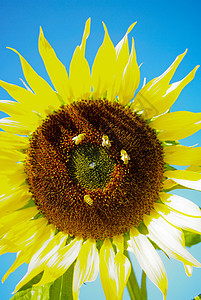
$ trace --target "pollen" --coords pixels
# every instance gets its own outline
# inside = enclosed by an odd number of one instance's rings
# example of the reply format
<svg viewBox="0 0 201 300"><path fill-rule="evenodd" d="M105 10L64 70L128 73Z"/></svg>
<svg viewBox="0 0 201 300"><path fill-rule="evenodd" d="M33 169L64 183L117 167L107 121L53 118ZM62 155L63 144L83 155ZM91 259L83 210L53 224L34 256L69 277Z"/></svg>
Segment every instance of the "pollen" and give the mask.
<svg viewBox="0 0 201 300"><path fill-rule="evenodd" d="M131 227L138 226L143 219L144 214L149 214L155 203L159 198L159 194L162 189L162 183L164 171L163 148L154 130L139 116L128 108L126 109L117 102L97 99L98 100L82 100L63 106L57 111L51 113L33 133L30 139L29 147L26 153L25 171L27 175L27 182L34 201L40 213L59 230L73 236L81 236L85 239L89 238L98 239L110 238L128 232Z"/></svg>

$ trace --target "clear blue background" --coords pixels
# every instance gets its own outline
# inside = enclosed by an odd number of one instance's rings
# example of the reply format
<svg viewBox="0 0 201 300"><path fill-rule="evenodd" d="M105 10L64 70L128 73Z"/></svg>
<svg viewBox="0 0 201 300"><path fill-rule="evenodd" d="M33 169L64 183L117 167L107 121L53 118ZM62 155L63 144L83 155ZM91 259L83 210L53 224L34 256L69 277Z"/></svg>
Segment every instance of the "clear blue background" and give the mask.
<svg viewBox="0 0 201 300"><path fill-rule="evenodd" d="M18 57L5 47L9 46L15 48L26 58L40 75L50 82L38 52L37 44L39 32L39 26L42 26L46 37L54 48L58 56L68 69L75 47L80 44L85 22L91 15L92 19L91 34L88 40L86 55L91 66L97 50L101 44L104 34L101 20L106 23L111 37L115 45L123 36L131 23L139 21L130 35L134 35L135 40L138 62L143 64L141 68L141 86L144 76L149 80L161 74L172 62L178 54L189 48L188 52L173 79L178 81L182 78L198 64L201 64L201 4L199 0L185 1L136 1L132 0L128 1L108 1L104 0L100 1L79 0L67 1L41 1L37 0L29 1L11 1L1 0L0 5L0 79L16 84L21 85L19 78L23 78L22 72ZM201 269L194 269L193 274L190 279L185 275L182 263L176 262L172 259L170 261L161 253L168 274L169 286L167 300L188 300L192 299L201 292ZM181 94L177 102L173 107L173 110L189 110L195 112L201 111L201 72L199 69L194 80L187 86ZM15 273L10 275L6 282L0 286L0 300L9 300L16 284L23 275L27 267L22 265ZM99 278L96 282L88 283L81 288L80 295L80 300L104 299L104 297ZM14 261L15 254L9 254L0 256L0 278ZM148 294L150 300L156 300L163 299L160 291L148 280ZM194 191L188 192L180 190L180 194L192 200L200 206L201 198L199 193ZM201 141L201 132L181 142L186 145L193 145ZM201 244L193 247L189 251L201 262ZM139 280L142 272L134 258L134 265ZM11 99L1 88L0 93L0 99ZM129 299L127 291L124 292L124 300Z"/></svg>

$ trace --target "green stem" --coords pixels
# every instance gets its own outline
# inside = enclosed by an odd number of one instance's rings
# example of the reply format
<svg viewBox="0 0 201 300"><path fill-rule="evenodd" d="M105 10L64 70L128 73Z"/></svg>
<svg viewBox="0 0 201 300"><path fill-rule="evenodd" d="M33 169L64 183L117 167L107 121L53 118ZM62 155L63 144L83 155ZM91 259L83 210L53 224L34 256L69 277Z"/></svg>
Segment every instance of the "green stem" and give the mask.
<svg viewBox="0 0 201 300"><path fill-rule="evenodd" d="M131 271L127 284L127 289L131 300L141 300L141 292L136 278L132 264L127 250L126 249L124 253L129 260L131 265Z"/></svg>
<svg viewBox="0 0 201 300"><path fill-rule="evenodd" d="M142 274L141 283L141 296L142 300L147 300L147 295L146 280L146 274L143 270Z"/></svg>

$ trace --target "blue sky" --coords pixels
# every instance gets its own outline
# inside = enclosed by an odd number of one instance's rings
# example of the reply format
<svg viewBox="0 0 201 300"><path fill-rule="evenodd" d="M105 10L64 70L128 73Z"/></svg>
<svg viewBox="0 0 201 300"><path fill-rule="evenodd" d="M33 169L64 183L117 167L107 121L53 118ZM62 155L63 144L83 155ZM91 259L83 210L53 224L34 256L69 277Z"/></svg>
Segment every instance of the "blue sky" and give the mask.
<svg viewBox="0 0 201 300"><path fill-rule="evenodd" d="M38 73L50 82L39 54L37 44L40 26L42 26L45 36L54 48L58 56L68 69L75 47L80 44L85 22L88 18L92 17L91 34L87 44L86 55L91 67L98 48L102 42L104 34L102 20L106 23L111 37L115 45L122 38L130 24L136 21L138 22L129 37L134 36L138 61L143 64L141 68L141 85L145 76L148 81L159 75L170 65L177 55L183 52L187 47L189 50L172 81L180 80L198 64L201 64L201 41L200 37L201 25L200 13L201 9L201 2L193 0L188 2L174 0L164 1L127 1L111 0L83 1L79 0L69 1L41 1L37 0L31 1L19 1L1 0L0 11L0 79L16 84L21 85L19 78L23 78L22 70L17 55L5 48L8 46L17 49L30 63ZM194 269L193 274L190 280L185 274L182 264L168 259L161 253L167 272L169 283L169 287L167 300L177 299L186 300L191 299L201 292L200 280L201 276L201 269ZM189 110L195 112L201 112L201 70L198 70L195 78L184 90L174 105L172 110ZM27 266L22 266L15 273L10 275L6 282L0 286L0 300L9 300L16 284L24 274ZM93 283L89 283L81 288L80 300L104 299L103 292L99 280ZM0 279L15 259L15 254L8 254L0 257ZM157 300L162 299L161 292L148 280L148 288L149 300ZM195 191L188 192L180 190L180 194L200 205L200 194ZM199 143L201 139L201 132L181 142L186 145L193 145ZM197 245L188 250L201 262L201 245ZM0 89L0 99L10 99L7 93ZM139 279L142 273L134 258L135 269ZM129 299L126 291L123 300Z"/></svg>

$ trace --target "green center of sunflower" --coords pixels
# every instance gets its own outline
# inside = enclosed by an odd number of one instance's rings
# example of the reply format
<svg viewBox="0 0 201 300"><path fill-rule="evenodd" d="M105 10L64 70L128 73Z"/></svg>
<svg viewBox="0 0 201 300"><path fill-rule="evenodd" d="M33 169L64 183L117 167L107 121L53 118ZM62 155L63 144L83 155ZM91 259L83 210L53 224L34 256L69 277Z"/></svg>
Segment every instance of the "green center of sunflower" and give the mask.
<svg viewBox="0 0 201 300"><path fill-rule="evenodd" d="M32 135L27 153L26 165L27 181L35 203L42 214L48 219L49 223L54 224L58 230L64 231L71 235L97 239L110 238L116 235L125 233L133 226L138 226L142 220L144 214L148 214L159 197L159 192L161 191L164 168L162 146L155 133L141 117L115 102L109 102L105 100L81 100L65 106L48 116Z"/></svg>
<svg viewBox="0 0 201 300"><path fill-rule="evenodd" d="M74 148L70 154L71 158L68 163L67 166L69 173L76 183L81 185L81 187L92 190L95 189L103 189L109 181L114 168L115 162L114 160L110 158L108 151L102 147L89 143L83 144Z"/></svg>

